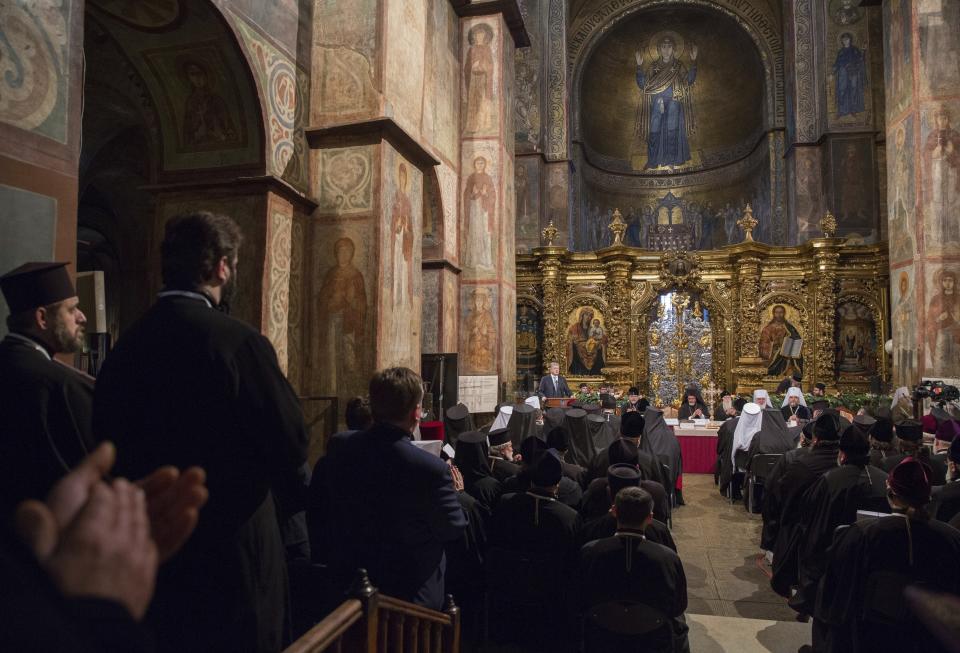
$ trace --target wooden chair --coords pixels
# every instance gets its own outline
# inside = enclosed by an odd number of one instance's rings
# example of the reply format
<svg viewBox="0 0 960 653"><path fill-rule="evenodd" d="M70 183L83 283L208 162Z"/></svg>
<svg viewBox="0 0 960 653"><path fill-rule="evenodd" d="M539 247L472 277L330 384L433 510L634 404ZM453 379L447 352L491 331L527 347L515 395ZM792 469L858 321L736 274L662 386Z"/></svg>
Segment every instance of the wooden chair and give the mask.
<svg viewBox="0 0 960 653"><path fill-rule="evenodd" d="M319 653L327 651L342 653L460 653L460 613L451 596L447 595L443 613L380 594L372 585L365 570L360 569L354 584L348 594L349 598L285 650L284 653Z"/></svg>

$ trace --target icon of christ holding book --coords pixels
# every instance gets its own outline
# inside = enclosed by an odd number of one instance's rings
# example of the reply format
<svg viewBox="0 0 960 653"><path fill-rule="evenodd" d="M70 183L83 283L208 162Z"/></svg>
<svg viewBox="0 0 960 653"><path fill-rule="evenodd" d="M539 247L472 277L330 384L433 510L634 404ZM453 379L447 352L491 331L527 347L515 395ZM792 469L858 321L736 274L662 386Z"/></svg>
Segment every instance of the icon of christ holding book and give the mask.
<svg viewBox="0 0 960 653"><path fill-rule="evenodd" d="M798 331L786 318L786 308L782 305L775 305L772 310L772 319L762 330L760 335L759 350L760 356L768 363L768 374L772 376L781 376L795 372L799 375L803 373L802 339Z"/></svg>

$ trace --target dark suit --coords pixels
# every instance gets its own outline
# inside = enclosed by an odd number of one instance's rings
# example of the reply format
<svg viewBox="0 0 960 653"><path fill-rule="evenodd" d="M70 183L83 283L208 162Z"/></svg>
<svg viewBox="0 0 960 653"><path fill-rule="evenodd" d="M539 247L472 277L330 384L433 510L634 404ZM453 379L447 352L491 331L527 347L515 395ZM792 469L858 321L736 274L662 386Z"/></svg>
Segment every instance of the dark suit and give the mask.
<svg viewBox="0 0 960 653"><path fill-rule="evenodd" d="M366 568L373 584L385 594L434 609L442 608L446 561L443 546L461 537L467 524L448 466L440 458L412 446L409 433L393 425L379 423L367 431L355 434L328 455L325 494L330 497L331 517L328 528L337 534L329 562L335 578L342 583L349 583L357 568Z"/></svg>
<svg viewBox="0 0 960 653"><path fill-rule="evenodd" d="M0 467L0 508L4 520L18 502L27 498L44 499L53 484L81 460L93 447L91 420L93 396L93 378L65 365L51 360L32 344L13 336L9 336L0 343Z"/></svg>
<svg viewBox="0 0 960 653"><path fill-rule="evenodd" d="M163 296L123 335L100 369L94 400L93 425L98 437L115 441L118 453L115 474L140 479L160 465L201 466L206 470L209 501L201 512L196 531L179 554L161 567L147 622L157 634L161 650L182 652L218 650L242 651L279 651L288 635L287 607L288 579L274 498L280 502L282 520L304 508L306 490L299 470L306 457L306 433L298 399L281 371L271 343L253 328L216 310L198 296Z"/></svg>
<svg viewBox="0 0 960 653"><path fill-rule="evenodd" d="M566 398L572 396L572 392L567 384L566 380L562 375L558 375L556 385L554 384L552 376L548 374L541 379L538 390L539 394L548 398Z"/></svg>

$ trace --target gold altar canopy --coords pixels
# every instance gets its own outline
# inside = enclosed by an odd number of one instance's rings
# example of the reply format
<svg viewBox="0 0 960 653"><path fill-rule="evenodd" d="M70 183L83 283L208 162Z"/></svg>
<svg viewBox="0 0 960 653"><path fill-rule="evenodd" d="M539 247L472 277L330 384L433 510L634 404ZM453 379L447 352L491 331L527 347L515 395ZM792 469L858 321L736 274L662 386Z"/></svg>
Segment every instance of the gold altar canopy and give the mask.
<svg viewBox="0 0 960 653"><path fill-rule="evenodd" d="M650 328L659 317L658 306L685 300L685 319L701 319L695 338L689 328L674 346L674 370L686 354L692 360L709 350L709 374L678 374L668 381L676 387L688 382L705 386L711 381L743 393L762 386L772 390L786 375L801 372L806 390L819 381L836 390L867 391L887 382L890 365L882 344L888 339L889 289L886 244L854 245L834 236L829 214L822 223L826 236L795 247L775 247L753 241L749 234L754 223L748 209L741 222L747 235L744 242L716 250L659 252L624 246L618 210L611 225L615 245L589 253L576 253L552 244L556 234L545 228L546 245L517 258L517 315L523 315L524 356L518 359L518 377L536 378L553 359L572 383L607 381L622 389L637 383L649 396L665 378L655 378L659 363L650 361L662 353L663 328Z"/></svg>

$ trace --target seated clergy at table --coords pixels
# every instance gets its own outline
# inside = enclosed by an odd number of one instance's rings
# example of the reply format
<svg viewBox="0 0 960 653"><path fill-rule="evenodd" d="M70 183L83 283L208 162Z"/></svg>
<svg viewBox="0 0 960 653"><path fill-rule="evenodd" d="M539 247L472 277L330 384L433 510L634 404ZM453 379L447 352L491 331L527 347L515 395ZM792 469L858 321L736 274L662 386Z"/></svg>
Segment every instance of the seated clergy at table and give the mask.
<svg viewBox="0 0 960 653"><path fill-rule="evenodd" d="M520 467L514 460L514 450L510 432L506 429L497 429L489 433L487 440L489 446L488 461L491 473L501 483L514 476L520 471Z"/></svg>
<svg viewBox="0 0 960 653"><path fill-rule="evenodd" d="M641 396L637 387L631 387L628 391L627 401L624 407L624 412L635 411L643 414L649 408L650 404L649 400Z"/></svg>
<svg viewBox="0 0 960 653"><path fill-rule="evenodd" d="M564 477L569 479L580 485L586 472L584 468L574 464L566 462L565 457L569 448L567 433L563 428L552 428L547 434L546 443L547 447L554 449L559 453L561 460Z"/></svg>
<svg viewBox="0 0 960 653"><path fill-rule="evenodd" d="M888 409L887 411L879 410L875 418L876 422L868 434L868 438L870 443L870 464L879 467L882 460L891 453L894 425Z"/></svg>
<svg viewBox="0 0 960 653"><path fill-rule="evenodd" d="M806 405L806 401L800 388L792 387L787 390L781 408L781 412L785 420L789 422L793 422L792 426L795 426L801 420L808 420L812 417L809 409Z"/></svg>
<svg viewBox="0 0 960 653"><path fill-rule="evenodd" d="M491 472L489 461L486 451L487 436L476 430L460 434L455 451L454 463L462 476L464 484L464 490L488 509L492 510L496 505L504 491L502 485Z"/></svg>
<svg viewBox="0 0 960 653"><path fill-rule="evenodd" d="M810 421L802 427L799 440L798 447L786 452L772 469L765 480L761 511L763 523L761 534L761 550L767 553L771 559L779 529L779 520L782 508L782 495L780 483L787 468L800 457L809 453L813 437L814 421Z"/></svg>
<svg viewBox="0 0 960 653"><path fill-rule="evenodd" d="M503 494L523 492L529 488L533 471L533 462L539 459L550 447L542 440L536 437L530 437L523 441L520 448L520 472L513 477L506 480L503 485ZM580 507L583 490L579 483L563 475L558 484L557 498L559 502L576 510ZM561 459L561 474L563 463ZM561 454L557 453L558 459Z"/></svg>
<svg viewBox="0 0 960 653"><path fill-rule="evenodd" d="M779 524L777 538L773 548L774 576L784 574L788 577L796 576L788 571L795 568L795 557L790 557L788 552L793 544L803 507L803 498L807 490L826 472L837 467L841 425L839 416L831 410L821 414L813 424L813 438L809 453L796 459L784 471L778 483L779 500L782 507L778 518ZM779 568L785 565L789 567L782 573Z"/></svg>
<svg viewBox="0 0 960 653"><path fill-rule="evenodd" d="M754 390L752 398L754 403L761 407L761 409L770 409L774 407L770 398L768 391L762 388Z"/></svg>
<svg viewBox="0 0 960 653"><path fill-rule="evenodd" d="M772 587L785 596L789 596L790 587L798 587L798 592L790 600L790 606L802 615L812 614L816 598L817 585L823 573L827 550L832 543L834 532L837 526L854 523L858 510L889 512L886 497L886 472L869 464L869 441L860 426L855 424L846 429L840 437L838 461L840 466L826 472L812 485L803 498L798 528L785 556L795 558L796 566L785 564L778 566L779 575L771 580Z"/></svg>
<svg viewBox="0 0 960 653"><path fill-rule="evenodd" d="M895 433L897 440L897 452L884 458L878 466L886 471L890 471L903 460L908 457L915 457L921 460L929 459L929 453L923 446L923 432L921 422L912 420L903 420L895 425Z"/></svg>
<svg viewBox="0 0 960 653"><path fill-rule="evenodd" d="M828 555L826 567L817 596L814 626L814 648L818 650L841 651L915 651L932 652L945 650L921 624L906 604L903 591L907 585L918 584L931 591L960 594L960 531L928 518L926 506L930 498L930 469L917 459L907 458L891 471L887 481L889 503L895 516L856 522L838 536Z"/></svg>
<svg viewBox="0 0 960 653"><path fill-rule="evenodd" d="M667 522L671 513L670 502L662 483L646 478L644 470L640 466L641 454L635 442L629 439L623 438L612 444L608 451L608 458L610 466L619 465L628 465L637 469L641 479L640 485L654 497L654 512L655 518L663 522ZM611 497L606 496L609 468L608 474L592 480L584 494L580 511L582 517L586 520L593 519L603 514L609 510Z"/></svg>
<svg viewBox="0 0 960 653"><path fill-rule="evenodd" d="M947 452L947 463L946 484L933 488L930 510L931 517L943 522L948 522L960 513L960 437L955 437L952 441Z"/></svg>
<svg viewBox="0 0 960 653"><path fill-rule="evenodd" d="M640 413L631 413L622 417L620 431L620 438L630 440L638 449L642 438L645 426L645 419ZM608 447L595 455L587 468L587 472L583 481L588 485L593 479L605 477L607 469L612 463L609 456L610 452ZM639 453L638 466L644 479L662 481L662 474L660 466L653 456L645 451Z"/></svg>
<svg viewBox="0 0 960 653"><path fill-rule="evenodd" d="M664 517L658 517L658 510L663 510L663 507L658 507L658 502L665 502L665 493L659 483L643 480L635 465L626 463L619 463L610 465L605 479L594 479L591 488L603 481L598 487L602 488L606 500L601 510L591 512L597 516L588 519L581 511L584 523L578 536L579 546L596 539L613 536L616 531L616 520L613 516L611 508L618 492L625 487L639 487L650 493L654 503L653 511L654 519L644 528L644 533L648 539L678 551ZM659 491L659 498L654 492Z"/></svg>
<svg viewBox="0 0 960 653"><path fill-rule="evenodd" d="M653 459L661 465L661 482L668 493L674 492L676 497L675 505L683 505L682 490L682 454L679 442L672 430L665 422L663 412L649 407L644 416L643 436L639 444L640 451L650 454Z"/></svg>
<svg viewBox="0 0 960 653"><path fill-rule="evenodd" d="M688 630L683 615L687 607L687 584L682 563L675 552L646 538L645 529L652 519L652 498L640 488L628 487L617 492L612 511L617 521L617 530L614 536L589 542L580 550L577 597L581 614L596 606L611 602L635 602L659 611L667 617L669 626L643 636L644 650L668 653L689 651ZM585 623L586 639L593 643L600 637L604 642L590 650L624 651L635 650L636 640L626 641L612 634L593 632L589 620Z"/></svg>
<svg viewBox="0 0 960 653"><path fill-rule="evenodd" d="M682 404L679 409L678 415L678 419L682 420L703 419L708 419L709 415L709 411L701 396L700 391L696 388L690 387L685 390Z"/></svg>
<svg viewBox="0 0 960 653"><path fill-rule="evenodd" d="M734 406L734 402L739 398L733 394L724 389L721 393L720 398L714 408L714 421L721 422L729 420L735 417L739 414L739 410Z"/></svg>

